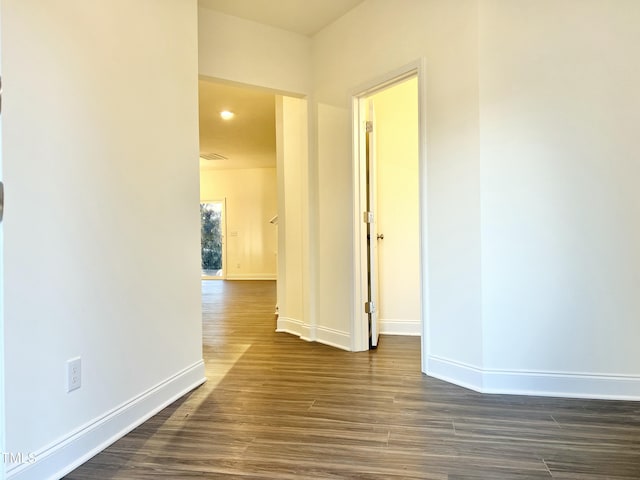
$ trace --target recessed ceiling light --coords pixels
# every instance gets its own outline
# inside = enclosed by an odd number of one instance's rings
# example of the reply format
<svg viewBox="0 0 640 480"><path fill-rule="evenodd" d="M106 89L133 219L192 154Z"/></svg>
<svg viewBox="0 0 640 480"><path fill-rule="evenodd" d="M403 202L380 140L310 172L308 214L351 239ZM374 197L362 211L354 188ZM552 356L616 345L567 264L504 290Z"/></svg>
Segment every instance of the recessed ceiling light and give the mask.
<svg viewBox="0 0 640 480"><path fill-rule="evenodd" d="M221 111L220 114L221 118L225 120L228 120L234 117L234 113L230 111L224 110L226 111Z"/></svg>

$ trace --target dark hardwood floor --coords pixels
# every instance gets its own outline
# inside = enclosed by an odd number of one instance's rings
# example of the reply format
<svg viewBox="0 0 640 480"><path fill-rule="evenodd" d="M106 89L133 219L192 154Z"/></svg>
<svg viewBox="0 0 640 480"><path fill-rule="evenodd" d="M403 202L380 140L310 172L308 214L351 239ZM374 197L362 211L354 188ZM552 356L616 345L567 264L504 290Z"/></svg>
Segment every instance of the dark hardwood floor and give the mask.
<svg viewBox="0 0 640 480"><path fill-rule="evenodd" d="M67 476L68 480L101 479L300 479L430 479L438 480L525 479L627 480L640 478L640 403L511 396L482 395L421 375L419 337L383 337L378 351L349 353L274 332L275 283L271 282L240 282L204 281L203 286L203 310L204 352L209 382L190 393Z"/></svg>

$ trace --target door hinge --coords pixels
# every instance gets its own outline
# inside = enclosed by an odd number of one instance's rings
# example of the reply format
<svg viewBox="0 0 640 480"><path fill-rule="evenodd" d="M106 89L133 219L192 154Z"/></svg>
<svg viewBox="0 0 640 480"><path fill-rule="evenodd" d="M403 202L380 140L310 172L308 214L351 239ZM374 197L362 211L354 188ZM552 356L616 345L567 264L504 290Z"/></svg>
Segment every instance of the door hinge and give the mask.
<svg viewBox="0 0 640 480"><path fill-rule="evenodd" d="M374 215L373 212L372 212L367 211L363 212L363 222L369 224L373 223L374 219Z"/></svg>
<svg viewBox="0 0 640 480"><path fill-rule="evenodd" d="M365 124L365 130L368 134L369 133L373 132L373 122L371 121L366 121Z"/></svg>
<svg viewBox="0 0 640 480"><path fill-rule="evenodd" d="M374 302L365 302L364 307L365 305L365 313L369 314L371 313L375 313L376 310Z"/></svg>

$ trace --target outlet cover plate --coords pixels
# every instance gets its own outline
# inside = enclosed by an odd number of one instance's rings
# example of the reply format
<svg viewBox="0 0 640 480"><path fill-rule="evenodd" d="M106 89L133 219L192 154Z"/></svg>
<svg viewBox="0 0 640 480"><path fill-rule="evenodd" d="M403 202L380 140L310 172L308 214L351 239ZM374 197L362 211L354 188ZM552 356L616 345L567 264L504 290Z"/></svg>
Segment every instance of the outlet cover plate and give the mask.
<svg viewBox="0 0 640 480"><path fill-rule="evenodd" d="M67 393L78 389L81 387L81 357L75 357L67 361Z"/></svg>

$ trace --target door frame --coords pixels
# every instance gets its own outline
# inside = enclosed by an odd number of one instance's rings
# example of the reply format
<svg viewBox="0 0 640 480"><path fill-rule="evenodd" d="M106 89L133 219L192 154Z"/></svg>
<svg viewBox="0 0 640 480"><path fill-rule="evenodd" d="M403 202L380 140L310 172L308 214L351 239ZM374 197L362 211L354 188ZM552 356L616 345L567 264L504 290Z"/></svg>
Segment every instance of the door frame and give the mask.
<svg viewBox="0 0 640 480"><path fill-rule="evenodd" d="M368 317L364 310L364 303L367 297L367 264L366 225L363 220L363 213L366 208L366 139L365 124L367 113L367 101L372 95L416 76L418 84L419 174L420 289L421 295L421 347L422 371L427 372L427 360L430 349L428 330L429 321L428 308L427 203L427 161L426 98L426 60L421 58L413 62L367 82L354 90L351 95L352 111L352 130L353 226L353 304L351 334L351 347L353 351L363 351L369 349L368 328Z"/></svg>

